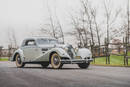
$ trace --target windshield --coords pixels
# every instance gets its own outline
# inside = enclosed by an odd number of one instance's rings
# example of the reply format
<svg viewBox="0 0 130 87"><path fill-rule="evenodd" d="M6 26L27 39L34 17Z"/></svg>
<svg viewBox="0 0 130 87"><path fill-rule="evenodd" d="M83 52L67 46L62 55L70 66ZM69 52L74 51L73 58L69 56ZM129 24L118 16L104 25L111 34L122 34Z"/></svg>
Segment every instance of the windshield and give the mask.
<svg viewBox="0 0 130 87"><path fill-rule="evenodd" d="M58 40L52 39L39 39L37 40L38 44L42 45L43 44L58 44Z"/></svg>

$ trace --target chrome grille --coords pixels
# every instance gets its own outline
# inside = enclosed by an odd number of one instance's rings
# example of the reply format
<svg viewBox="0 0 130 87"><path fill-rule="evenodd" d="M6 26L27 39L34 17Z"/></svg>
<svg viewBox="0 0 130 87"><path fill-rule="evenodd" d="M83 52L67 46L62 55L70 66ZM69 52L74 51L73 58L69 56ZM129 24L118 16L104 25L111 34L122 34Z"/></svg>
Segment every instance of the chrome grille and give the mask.
<svg viewBox="0 0 130 87"><path fill-rule="evenodd" d="M73 54L71 50L68 50L68 53L71 58L73 58Z"/></svg>

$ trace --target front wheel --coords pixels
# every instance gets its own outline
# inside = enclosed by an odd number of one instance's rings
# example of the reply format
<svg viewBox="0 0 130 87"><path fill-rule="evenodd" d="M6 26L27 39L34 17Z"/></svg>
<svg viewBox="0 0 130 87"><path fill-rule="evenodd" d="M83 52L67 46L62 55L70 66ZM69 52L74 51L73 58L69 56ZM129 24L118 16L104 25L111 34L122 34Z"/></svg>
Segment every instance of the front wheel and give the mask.
<svg viewBox="0 0 130 87"><path fill-rule="evenodd" d="M89 67L90 63L90 62L86 63L79 63L78 66L83 69L85 69Z"/></svg>
<svg viewBox="0 0 130 87"><path fill-rule="evenodd" d="M21 68L25 66L25 63L23 63L19 54L17 54L16 57L16 66L19 68Z"/></svg>
<svg viewBox="0 0 130 87"><path fill-rule="evenodd" d="M57 69L62 68L63 64L61 62L61 58L57 53L53 53L55 54L52 54L51 58L51 62L52 68Z"/></svg>

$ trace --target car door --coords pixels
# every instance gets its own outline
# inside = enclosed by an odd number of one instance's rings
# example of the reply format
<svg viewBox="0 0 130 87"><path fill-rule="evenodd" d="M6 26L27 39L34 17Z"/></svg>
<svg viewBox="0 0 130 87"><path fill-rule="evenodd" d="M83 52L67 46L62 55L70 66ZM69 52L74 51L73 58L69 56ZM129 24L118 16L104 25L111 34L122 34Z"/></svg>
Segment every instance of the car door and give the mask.
<svg viewBox="0 0 130 87"><path fill-rule="evenodd" d="M25 58L26 61L30 61L35 60L38 56L38 50L39 50L36 44L35 40L31 39L26 41L25 42L25 46L21 49L23 49L23 51Z"/></svg>

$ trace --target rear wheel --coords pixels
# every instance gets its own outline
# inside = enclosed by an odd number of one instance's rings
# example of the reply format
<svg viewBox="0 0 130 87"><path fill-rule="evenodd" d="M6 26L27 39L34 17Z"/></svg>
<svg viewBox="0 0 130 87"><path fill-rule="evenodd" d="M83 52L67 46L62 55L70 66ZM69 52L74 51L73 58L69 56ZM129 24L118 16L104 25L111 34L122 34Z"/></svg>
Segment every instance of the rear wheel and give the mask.
<svg viewBox="0 0 130 87"><path fill-rule="evenodd" d="M25 66L25 63L23 63L19 54L17 54L16 57L16 66L19 68L21 68Z"/></svg>
<svg viewBox="0 0 130 87"><path fill-rule="evenodd" d="M61 62L61 58L57 53L53 53L55 54L52 54L51 58L51 62L52 68L57 69L62 68L63 64Z"/></svg>
<svg viewBox="0 0 130 87"><path fill-rule="evenodd" d="M83 69L85 69L89 67L90 63L90 62L86 63L79 63L78 66Z"/></svg>

